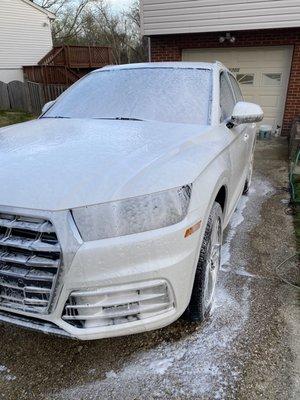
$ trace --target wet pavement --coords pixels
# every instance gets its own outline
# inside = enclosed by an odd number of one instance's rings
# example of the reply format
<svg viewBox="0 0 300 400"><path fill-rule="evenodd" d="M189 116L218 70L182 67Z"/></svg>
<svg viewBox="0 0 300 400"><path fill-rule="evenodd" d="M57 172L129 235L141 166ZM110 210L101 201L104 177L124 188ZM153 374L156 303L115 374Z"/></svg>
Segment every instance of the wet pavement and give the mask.
<svg viewBox="0 0 300 400"><path fill-rule="evenodd" d="M259 142L256 151L255 174L249 196L242 198L225 234L223 250L223 265L219 277L217 293L213 314L207 322L200 326L190 326L181 320L164 329L133 336L89 342L81 342L48 336L0 324L0 398L5 400L104 399L184 399L217 400L228 399L251 400L295 400L300 398L299 291L280 281L275 270L276 266L295 251L292 217L285 213L288 194L282 189L287 186L287 149L285 140L269 142Z"/></svg>

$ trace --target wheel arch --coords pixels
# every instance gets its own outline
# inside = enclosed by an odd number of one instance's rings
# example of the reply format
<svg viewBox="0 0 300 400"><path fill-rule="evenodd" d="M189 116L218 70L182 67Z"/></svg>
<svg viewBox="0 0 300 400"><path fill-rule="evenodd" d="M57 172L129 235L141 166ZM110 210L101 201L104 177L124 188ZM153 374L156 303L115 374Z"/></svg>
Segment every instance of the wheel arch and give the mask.
<svg viewBox="0 0 300 400"><path fill-rule="evenodd" d="M222 209L223 215L225 212L227 204L228 192L227 186L224 184L223 184L218 191L216 196L215 199L216 202L219 203Z"/></svg>

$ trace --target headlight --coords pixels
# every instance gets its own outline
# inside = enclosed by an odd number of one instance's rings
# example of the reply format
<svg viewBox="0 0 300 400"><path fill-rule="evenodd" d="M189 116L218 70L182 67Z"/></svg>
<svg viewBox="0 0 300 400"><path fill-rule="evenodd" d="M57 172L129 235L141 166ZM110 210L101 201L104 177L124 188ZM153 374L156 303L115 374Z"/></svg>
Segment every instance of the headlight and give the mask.
<svg viewBox="0 0 300 400"><path fill-rule="evenodd" d="M161 228L178 223L184 219L187 214L191 195L191 185L187 185L182 187L143 196L136 197L118 201L106 203L74 209L72 211L74 219L84 241L90 241L127 235Z"/></svg>

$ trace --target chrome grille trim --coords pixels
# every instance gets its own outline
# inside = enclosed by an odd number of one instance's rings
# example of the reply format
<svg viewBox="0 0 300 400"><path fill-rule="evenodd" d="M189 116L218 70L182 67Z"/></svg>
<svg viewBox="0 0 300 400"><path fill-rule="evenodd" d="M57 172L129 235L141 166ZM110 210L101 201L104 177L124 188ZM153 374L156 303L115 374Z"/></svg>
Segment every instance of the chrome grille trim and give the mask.
<svg viewBox="0 0 300 400"><path fill-rule="evenodd" d="M40 268L44 267L47 268L58 268L60 263L60 260L53 260L42 257L38 257L34 255L29 257L21 254L14 254L7 252L2 252L4 253L0 253L0 261L13 263L20 264L27 266L33 266L31 267L37 266Z"/></svg>
<svg viewBox="0 0 300 400"><path fill-rule="evenodd" d="M4 237L0 239L0 246L7 246L21 249L26 250L31 250L37 252L56 252L54 253L60 252L60 247L58 243L53 245L50 245L41 241L41 237L36 238L38 239L32 240L16 236L17 237L12 237L10 236L11 232L8 232L8 236L4 236ZM10 228L6 229L10 230Z"/></svg>
<svg viewBox="0 0 300 400"><path fill-rule="evenodd" d="M53 224L48 219L28 217L17 215L0 213L0 309L9 310L17 310L30 313L41 314L48 314L51 304L58 274L62 260L62 254L60 246Z"/></svg>
<svg viewBox="0 0 300 400"><path fill-rule="evenodd" d="M12 228L29 230L31 231L43 233L55 233L55 232L52 225L49 221L39 221L33 218L31 222L30 222L24 219L24 217L16 216L12 216L11 220L9 215L2 215L2 217L0 217L0 226L8 228Z"/></svg>

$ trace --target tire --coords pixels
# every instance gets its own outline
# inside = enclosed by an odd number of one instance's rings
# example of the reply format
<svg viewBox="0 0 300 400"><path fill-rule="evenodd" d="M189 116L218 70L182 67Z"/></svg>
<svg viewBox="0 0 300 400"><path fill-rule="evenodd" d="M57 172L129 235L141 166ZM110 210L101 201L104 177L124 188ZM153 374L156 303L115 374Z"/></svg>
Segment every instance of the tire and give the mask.
<svg viewBox="0 0 300 400"><path fill-rule="evenodd" d="M249 191L251 184L253 172L254 154L252 153L250 161L249 169L245 183L245 184L242 195L246 195L250 192Z"/></svg>
<svg viewBox="0 0 300 400"><path fill-rule="evenodd" d="M219 203L215 202L211 210L203 239L196 271L194 283L190 302L184 315L185 319L191 322L202 322L209 316L213 303L218 271L220 267L221 261L222 228L223 219L223 215L221 207Z"/></svg>

